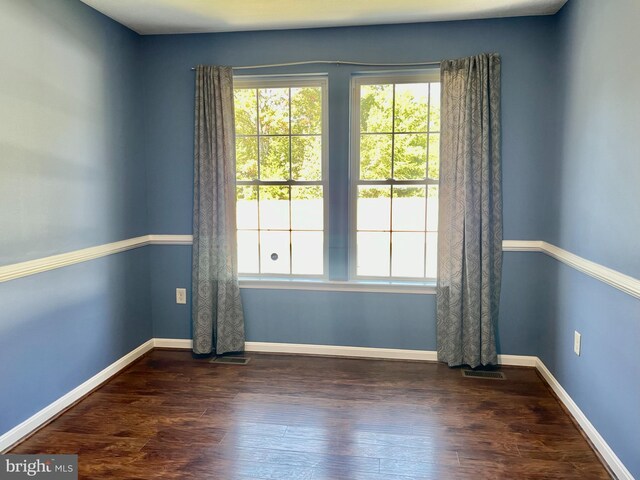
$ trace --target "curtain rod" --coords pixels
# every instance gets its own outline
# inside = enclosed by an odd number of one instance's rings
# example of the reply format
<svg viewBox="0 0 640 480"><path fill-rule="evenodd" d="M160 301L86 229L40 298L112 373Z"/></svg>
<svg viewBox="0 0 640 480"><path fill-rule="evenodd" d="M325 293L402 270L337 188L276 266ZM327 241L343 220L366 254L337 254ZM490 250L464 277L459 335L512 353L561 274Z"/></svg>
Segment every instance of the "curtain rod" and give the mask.
<svg viewBox="0 0 640 480"><path fill-rule="evenodd" d="M314 60L312 61L305 61L274 64L269 64L231 67L235 70L253 69L264 68L290 66L314 64L352 65L363 66L377 66L394 67L417 66L431 66L440 65L441 62L437 61L425 62L401 63L371 63L365 62L343 61L337 60L333 61L325 60ZM191 67L192 71L196 69L195 67Z"/></svg>

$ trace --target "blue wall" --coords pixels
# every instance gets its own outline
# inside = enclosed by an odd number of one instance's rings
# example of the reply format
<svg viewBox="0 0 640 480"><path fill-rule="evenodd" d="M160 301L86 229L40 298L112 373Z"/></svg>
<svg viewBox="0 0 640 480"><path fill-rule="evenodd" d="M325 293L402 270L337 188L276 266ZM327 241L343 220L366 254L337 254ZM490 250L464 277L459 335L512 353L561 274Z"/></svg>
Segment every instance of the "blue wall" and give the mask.
<svg viewBox="0 0 640 480"><path fill-rule="evenodd" d="M584 257L639 278L640 262L635 240L640 234L640 148L634 139L639 129L640 94L633 84L640 73L640 58L635 51L640 39L635 20L640 17L640 6L634 1L573 0L555 17L288 31L139 37L75 0L0 0L0 120L0 266L150 233L191 234L193 134L193 65L200 63L242 65L321 59L403 62L461 57L482 52L499 52L503 59L503 148L506 239L547 240ZM187 246L152 246L0 284L0 432L8 430L151 337L190 338L190 305L175 305L175 287L191 287L191 249ZM629 469L639 477L640 371L633 355L640 332L640 301L538 253L506 253L498 342L501 353L539 355ZM435 349L435 296L426 295L313 292L243 289L248 340L419 349ZM308 66L246 73L329 73L331 222L330 226L331 278L346 279L349 80L356 67ZM572 354L573 330L583 333L582 356Z"/></svg>
<svg viewBox="0 0 640 480"><path fill-rule="evenodd" d="M562 136L556 168L549 173L557 178L555 207L547 213L553 228L547 240L583 257L640 279L640 257L637 240L640 236L640 148L637 139L640 128L640 91L637 86L640 70L640 56L637 51L640 40L640 3L633 0L606 2L594 0L571 0L558 16L561 52L559 76L562 88L559 116ZM541 317L544 321L539 356L636 478L640 478L640 366L637 360L638 342L640 338L640 301L605 284L547 258L541 258L542 276L548 288ZM582 333L582 351L579 357L572 352L574 330Z"/></svg>
<svg viewBox="0 0 640 480"><path fill-rule="evenodd" d="M112 363L151 338L148 278L148 249L143 248L66 267L0 284L0 373L0 435L59 398Z"/></svg>
<svg viewBox="0 0 640 480"><path fill-rule="evenodd" d="M0 130L0 222L0 265L26 260L123 239L148 233L145 162L140 161L138 137L137 90L138 36L75 0L2 0L0 22L0 58L2 62L0 89L0 118L2 126Z"/></svg>
<svg viewBox="0 0 640 480"><path fill-rule="evenodd" d="M553 226L550 241L574 253L632 276L640 278L640 257L637 240L640 235L640 144L637 140L640 123L640 92L636 86L640 74L639 31L640 3L633 0L620 0L613 2L600 2L596 0L569 1L559 15L561 51L559 77L562 88L560 117L561 140L558 163L552 174L559 179L557 207L548 213Z"/></svg>
<svg viewBox="0 0 640 480"><path fill-rule="evenodd" d="M138 36L75 0L0 0L0 225L0 266L147 234L146 183L145 164L138 149L137 79ZM4 433L151 337L148 250L140 249L0 284L0 434Z"/></svg>
<svg viewBox="0 0 640 480"><path fill-rule="evenodd" d="M360 293L284 290L242 289L242 296L246 319L246 336L248 341L344 345L371 347L435 350L435 295ZM544 287L537 264L539 253L505 253L502 307L498 340L501 352L525 355L537 355L541 324L539 320L539 306ZM154 337L167 338L191 338L190 305L176 305L175 300L175 287L191 285L191 246L151 246L150 250L151 286Z"/></svg>
<svg viewBox="0 0 640 480"><path fill-rule="evenodd" d="M546 215L550 193L548 170L554 163L557 135L554 112L557 101L556 56L556 17L530 17L499 20L324 29L161 36L145 36L141 38L145 153L149 166L149 229L155 233L191 234L192 190L194 73L189 69L198 63L244 65L323 59L341 59L380 62L407 62L460 57L485 52L499 52L503 59L503 140L505 207L505 239L537 239L549 228ZM329 105L330 183L334 207L347 204L349 112L349 81L351 72L364 70L356 67L317 65L247 71L243 69L242 74L325 72L329 74ZM333 249L344 250L347 226L346 213L343 208L333 208L331 228ZM343 259L345 252L336 254Z"/></svg>
<svg viewBox="0 0 640 480"><path fill-rule="evenodd" d="M538 354L544 363L635 477L640 479L640 444L638 440L640 429L640 367L637 360L638 350L637 343L640 338L640 300L600 282L550 258L541 255L540 261L544 269L543 277L547 290L544 300L544 313L540 317L543 324ZM576 356L573 351L573 338L575 329L581 333L581 356Z"/></svg>
<svg viewBox="0 0 640 480"><path fill-rule="evenodd" d="M548 172L554 159L556 132L553 113L557 101L555 80L556 20L553 16L500 20L306 30L141 37L142 69L145 156L148 162L149 228L154 233L191 234L193 151L193 112L194 78L190 68L198 63L244 65L320 59L337 59L380 62L407 62L459 57L484 52L499 52L503 59L503 141L505 213L505 239L541 239L548 228L546 213L551 195ZM243 290L248 339L256 341L290 341L404 348L435 348L435 302L433 297L389 294L379 296L387 306L378 309L379 298L370 294ZM253 74L319 72L329 73L329 123L331 211L330 229L331 279L341 280L347 278L347 215L349 132L349 94L351 74L363 68L318 65L246 72ZM190 337L189 307L175 305L174 290L176 286L190 286L190 254L185 247L152 247L152 304L155 336L167 337ZM535 278L535 263L507 253L500 343L502 353L535 353L535 344L529 335L536 330L535 311L522 308L534 304L528 279ZM314 306L312 314L302 314L303 301ZM395 327L389 333L388 321Z"/></svg>

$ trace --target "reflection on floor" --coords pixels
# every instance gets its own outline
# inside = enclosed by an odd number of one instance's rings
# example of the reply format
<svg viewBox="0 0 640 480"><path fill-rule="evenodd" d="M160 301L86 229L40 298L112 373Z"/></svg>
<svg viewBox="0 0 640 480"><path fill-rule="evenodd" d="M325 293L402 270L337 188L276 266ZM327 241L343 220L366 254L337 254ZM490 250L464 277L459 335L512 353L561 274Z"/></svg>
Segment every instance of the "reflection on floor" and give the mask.
<svg viewBox="0 0 640 480"><path fill-rule="evenodd" d="M80 478L139 479L147 478L278 479L321 479L378 480L441 479L610 478L598 458L532 368L503 368L507 381L462 378L461 371L430 363L250 354L251 362L245 366L208 363L208 359L193 359L189 352L155 350L17 447L10 453L79 453Z"/></svg>

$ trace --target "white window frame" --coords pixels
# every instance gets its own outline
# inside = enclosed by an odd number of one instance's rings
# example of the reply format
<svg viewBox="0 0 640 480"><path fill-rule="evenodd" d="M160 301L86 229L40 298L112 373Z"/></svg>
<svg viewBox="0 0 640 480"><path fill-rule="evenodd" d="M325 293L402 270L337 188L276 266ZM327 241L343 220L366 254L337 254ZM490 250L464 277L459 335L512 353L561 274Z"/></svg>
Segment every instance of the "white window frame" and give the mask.
<svg viewBox="0 0 640 480"><path fill-rule="evenodd" d="M298 181L294 180L270 181L255 180L251 181L237 181L236 185L261 186L275 185L280 186L292 186L321 185L323 189L323 275L260 273L251 274L245 273L239 273L239 280L250 281L254 280L263 281L271 279L278 280L296 280L294 279L324 281L329 279L329 169L328 154L329 150L328 109L328 74L322 74L300 75L235 75L233 79L233 88L292 88L316 86L321 88L322 96L321 106L322 110L321 157L322 179L318 181ZM258 231L258 250L260 263L260 236Z"/></svg>
<svg viewBox="0 0 640 480"><path fill-rule="evenodd" d="M369 72L353 75L351 81L350 135L349 190L349 246L348 253L350 282L380 282L403 285L407 284L431 286L435 285L437 278L398 277L388 276L383 277L367 276L358 276L357 271L357 213L358 185L407 185L413 183L419 185L439 185L438 181L428 179L416 181L376 180L359 180L360 142L360 86L374 84L389 84L435 82L440 82L440 68L432 68L432 69L395 72Z"/></svg>

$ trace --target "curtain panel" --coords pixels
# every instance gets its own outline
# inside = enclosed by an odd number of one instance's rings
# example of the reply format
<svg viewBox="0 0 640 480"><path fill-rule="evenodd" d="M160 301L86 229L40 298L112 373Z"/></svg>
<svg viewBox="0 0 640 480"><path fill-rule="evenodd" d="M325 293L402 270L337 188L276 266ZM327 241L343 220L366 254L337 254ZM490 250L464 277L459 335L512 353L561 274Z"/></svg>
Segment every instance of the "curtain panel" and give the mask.
<svg viewBox="0 0 640 480"><path fill-rule="evenodd" d="M197 66L196 71L195 116L193 237L192 276L192 303L193 351L197 354L219 354L244 350L244 319L237 273L236 219L235 146L233 76L231 67Z"/></svg>
<svg viewBox="0 0 640 480"><path fill-rule="evenodd" d="M485 54L472 57L441 62L441 129L438 255L437 310L437 327L438 359L452 366L465 365L473 367L497 364L496 333L500 296L502 264L502 216L500 88L501 60L497 54Z"/></svg>

